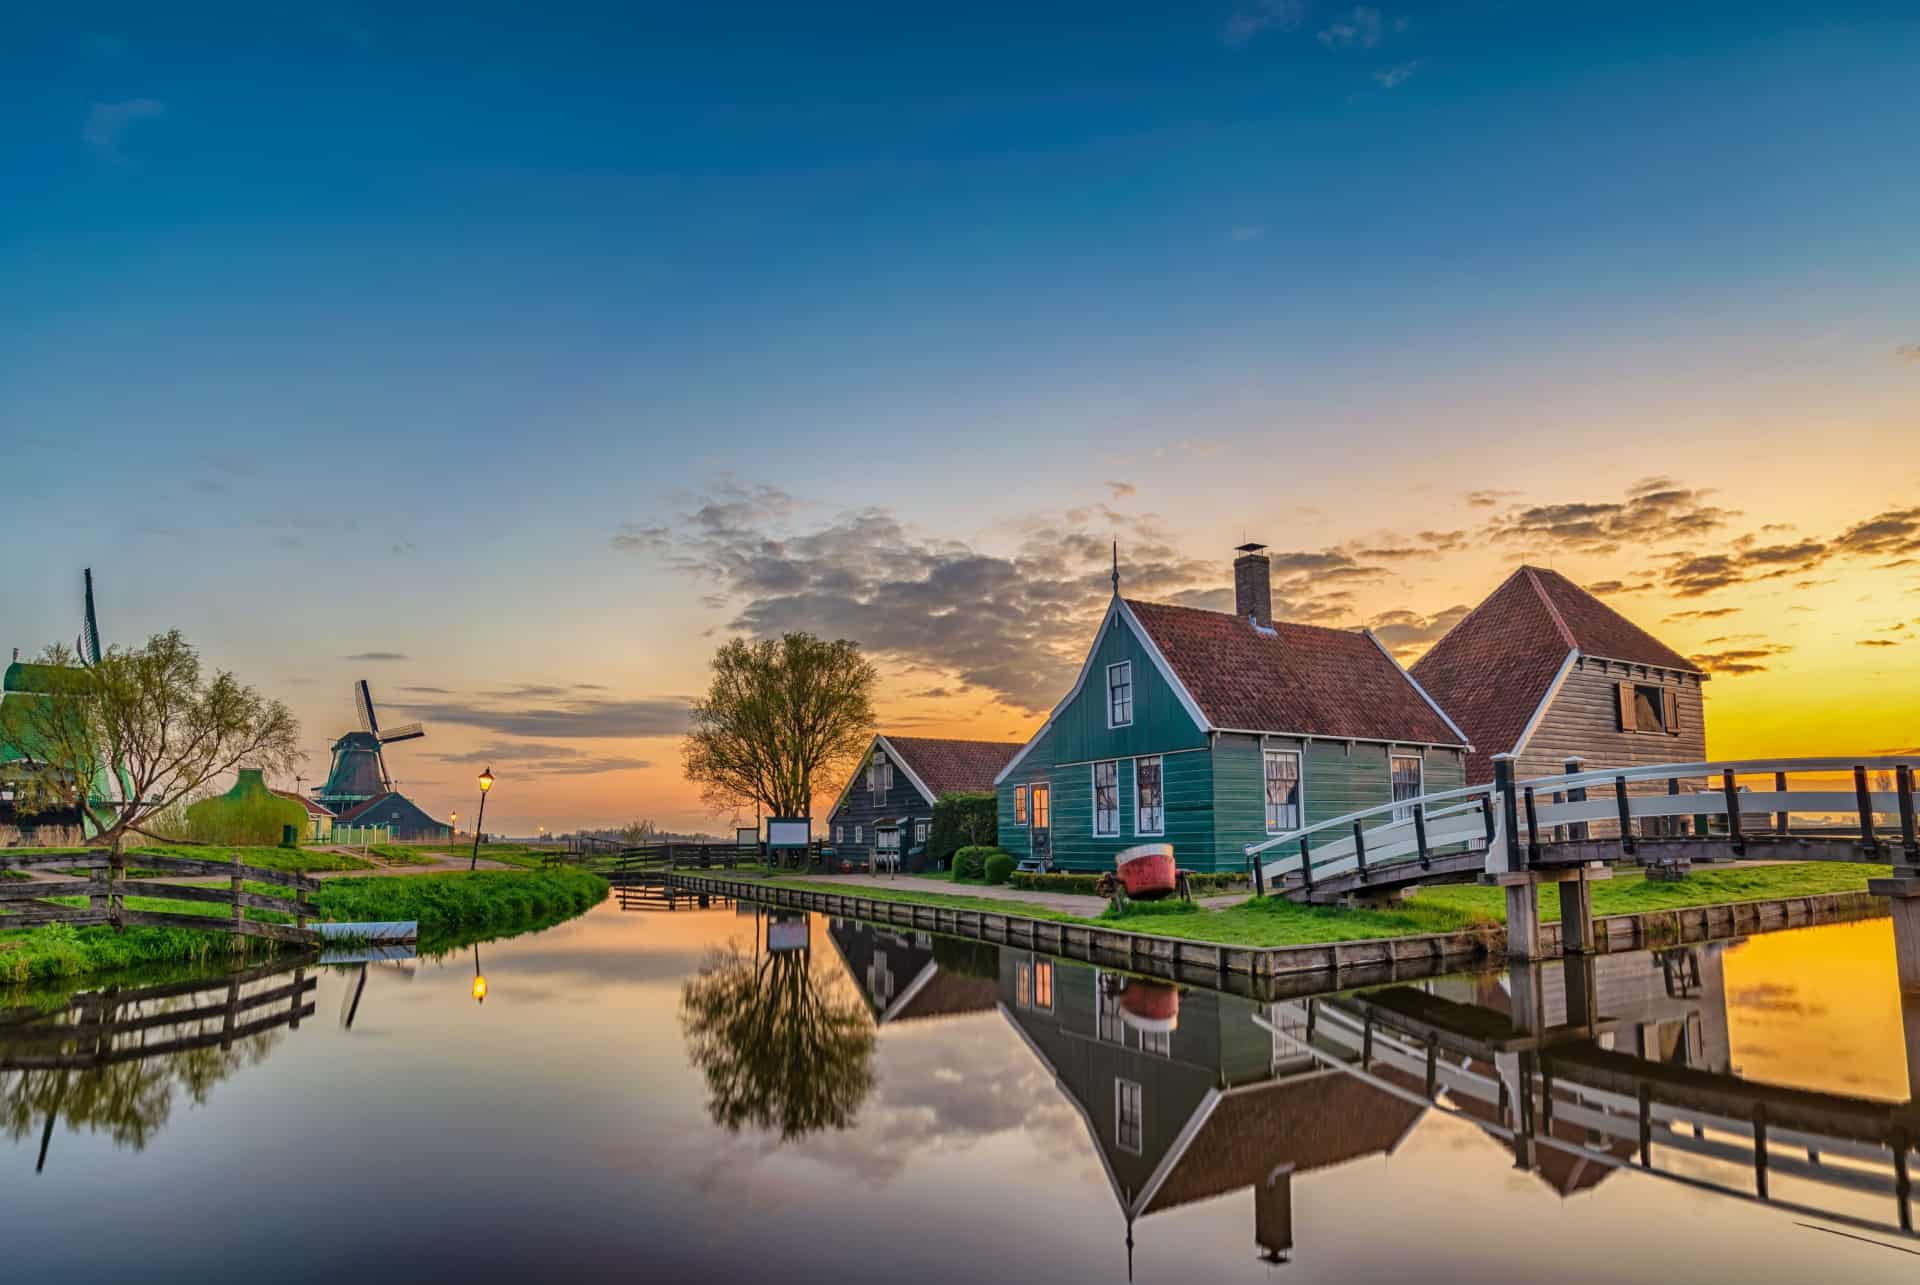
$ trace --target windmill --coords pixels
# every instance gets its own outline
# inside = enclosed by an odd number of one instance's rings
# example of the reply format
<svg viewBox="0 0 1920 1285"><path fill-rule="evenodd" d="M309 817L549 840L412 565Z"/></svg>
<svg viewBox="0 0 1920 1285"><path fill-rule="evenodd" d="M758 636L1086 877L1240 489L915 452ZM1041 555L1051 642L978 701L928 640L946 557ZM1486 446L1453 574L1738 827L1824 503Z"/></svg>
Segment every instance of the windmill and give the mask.
<svg viewBox="0 0 1920 1285"><path fill-rule="evenodd" d="M393 782L384 759L384 747L389 744L425 737L424 727L417 722L381 730L368 682L363 679L354 683L354 698L361 730L347 733L332 745L332 766L326 783L313 797L338 814L366 800L393 792Z"/></svg>
<svg viewBox="0 0 1920 1285"><path fill-rule="evenodd" d="M76 640L76 652L82 664L91 668L99 663L102 651L95 608L92 571L88 568L83 571L84 591L84 609L82 631Z"/></svg>

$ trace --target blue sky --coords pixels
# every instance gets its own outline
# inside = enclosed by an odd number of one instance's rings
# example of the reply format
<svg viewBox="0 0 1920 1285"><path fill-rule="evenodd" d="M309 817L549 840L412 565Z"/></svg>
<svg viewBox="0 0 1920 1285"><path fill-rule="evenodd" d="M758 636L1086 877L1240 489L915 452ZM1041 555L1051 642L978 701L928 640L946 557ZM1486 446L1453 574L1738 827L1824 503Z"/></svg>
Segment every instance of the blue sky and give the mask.
<svg viewBox="0 0 1920 1285"><path fill-rule="evenodd" d="M1876 464L1916 427L1920 174L1913 123L1920 17L1901 5L1254 4L803 6L83 6L0 18L0 271L13 324L0 328L0 425L15 483L0 601L16 646L68 635L79 566L97 567L120 642L177 623L218 658L300 707L319 747L364 653L405 654L374 681L460 693L582 683L639 702L693 691L712 633L740 620L742 588L676 538L618 541L621 529L674 528L706 498L777 486L755 518L781 538L835 529L845 512L883 509L917 540L1009 555L1037 531L1088 530L1210 558L1245 534L1304 550L1397 530L1460 528L1473 488L1511 492L1511 503L1613 499L1656 473L1714 490L1753 527L1796 521L1827 537L1910 496L1914 468ZM598 737L534 793L555 820L614 819L624 808L689 816L668 739ZM1489 589L1500 568L1468 558L1393 578L1349 605L1352 624L1401 607L1428 615ZM1034 711L987 690L979 703L899 707L941 724L1017 731ZM501 724L442 734L440 754L527 749L529 765L582 742L512 740ZM902 687L938 688L941 655L897 655ZM454 790L466 768L422 757L420 788Z"/></svg>

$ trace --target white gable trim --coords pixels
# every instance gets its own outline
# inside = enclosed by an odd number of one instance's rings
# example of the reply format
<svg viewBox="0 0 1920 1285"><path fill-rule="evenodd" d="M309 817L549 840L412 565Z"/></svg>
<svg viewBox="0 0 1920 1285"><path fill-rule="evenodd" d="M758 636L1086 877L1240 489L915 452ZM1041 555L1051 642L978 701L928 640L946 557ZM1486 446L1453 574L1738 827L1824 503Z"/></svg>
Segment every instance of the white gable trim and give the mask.
<svg viewBox="0 0 1920 1285"><path fill-rule="evenodd" d="M829 812L829 822L834 813L839 811L856 780L861 779L863 766L869 761L875 748L883 748L889 756L889 760L904 771L910 781L931 807L937 801L925 783L883 734L876 734L852 772Z"/></svg>
<svg viewBox="0 0 1920 1285"><path fill-rule="evenodd" d="M1522 752L1541 724L1549 708L1581 654L1578 649L1569 649L1568 653L1515 744L1509 752L1516 756Z"/></svg>
<svg viewBox="0 0 1920 1285"><path fill-rule="evenodd" d="M1412 686L1425 702L1459 738L1462 744L1469 750L1473 749L1470 739L1446 712L1417 681L1370 629L1362 629L1362 633L1370 640L1406 682Z"/></svg>
<svg viewBox="0 0 1920 1285"><path fill-rule="evenodd" d="M1052 728L1060 713L1080 695L1092 670L1101 640L1107 632L1116 614L1125 622L1159 672L1175 693L1202 733L1213 730L1191 694L1181 682L1137 618L1116 593L1101 621L1075 682L1065 697L1055 706L1042 726L994 778L996 788L1007 779L1039 740Z"/></svg>
<svg viewBox="0 0 1920 1285"><path fill-rule="evenodd" d="M877 735L876 742L885 748L891 760L904 771L908 778L930 806L934 805L937 801L930 789L908 763L906 759L884 735Z"/></svg>
<svg viewBox="0 0 1920 1285"><path fill-rule="evenodd" d="M860 779L864 765L869 761L873 748L882 741L882 737L876 735L852 770L847 781L829 811L829 822L833 815L839 811L856 780Z"/></svg>

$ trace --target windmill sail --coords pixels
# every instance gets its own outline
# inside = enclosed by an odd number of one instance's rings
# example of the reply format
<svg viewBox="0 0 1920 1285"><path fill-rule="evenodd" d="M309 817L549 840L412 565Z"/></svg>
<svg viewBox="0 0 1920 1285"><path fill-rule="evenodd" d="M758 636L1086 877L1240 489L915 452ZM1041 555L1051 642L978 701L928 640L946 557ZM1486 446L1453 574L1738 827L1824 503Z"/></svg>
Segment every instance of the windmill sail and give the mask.
<svg viewBox="0 0 1920 1285"><path fill-rule="evenodd" d="M356 706L362 730L377 735L378 731L369 685L365 679L357 681L355 687Z"/></svg>
<svg viewBox="0 0 1920 1285"><path fill-rule="evenodd" d="M82 663L89 667L99 664L101 648L94 598L92 572L89 568L84 570L84 608L82 630L76 641L76 651Z"/></svg>

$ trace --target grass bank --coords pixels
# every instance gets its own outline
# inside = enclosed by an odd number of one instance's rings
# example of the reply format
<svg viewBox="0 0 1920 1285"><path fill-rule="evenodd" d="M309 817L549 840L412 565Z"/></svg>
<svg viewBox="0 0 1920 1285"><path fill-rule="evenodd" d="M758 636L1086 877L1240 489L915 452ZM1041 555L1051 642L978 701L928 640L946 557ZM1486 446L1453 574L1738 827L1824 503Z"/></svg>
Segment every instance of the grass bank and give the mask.
<svg viewBox="0 0 1920 1285"><path fill-rule="evenodd" d="M128 848L126 853L130 871L139 871L138 857L143 853L191 858L201 860L233 862L278 871L301 873L368 870L377 868L373 863L351 855L308 848L285 849L275 846L209 846L151 843ZM88 856L101 855L103 848L18 848L5 850L7 855Z"/></svg>
<svg viewBox="0 0 1920 1285"><path fill-rule="evenodd" d="M1246 946L1290 946L1505 927L1504 892L1496 887L1468 884L1435 886L1379 908L1307 907L1281 897L1253 898L1215 911L1184 902L1135 903L1126 914L1078 915L1023 900L838 883L830 879L779 877L764 882L780 886L945 907L1019 915L1050 921L1092 924L1187 940ZM1648 882L1638 870L1623 869L1594 887L1595 914L1608 915L1865 890L1869 878L1887 876L1888 865L1820 862L1697 870L1683 882ZM1544 918L1558 919L1558 897L1548 886L1539 894Z"/></svg>
<svg viewBox="0 0 1920 1285"><path fill-rule="evenodd" d="M606 897L608 885L596 875L565 869L548 871L490 871L410 876L350 877L326 881L313 900L316 920L341 922L411 920L419 923L423 951L493 935L507 935L557 923L586 911ZM275 945L248 938L235 944L223 930L131 927L117 933L111 928L54 924L26 930L0 931L0 984L176 965L210 966L241 958L265 958ZM146 897L128 897L128 908L226 918L227 907ZM284 922L287 916L250 910L251 917Z"/></svg>

